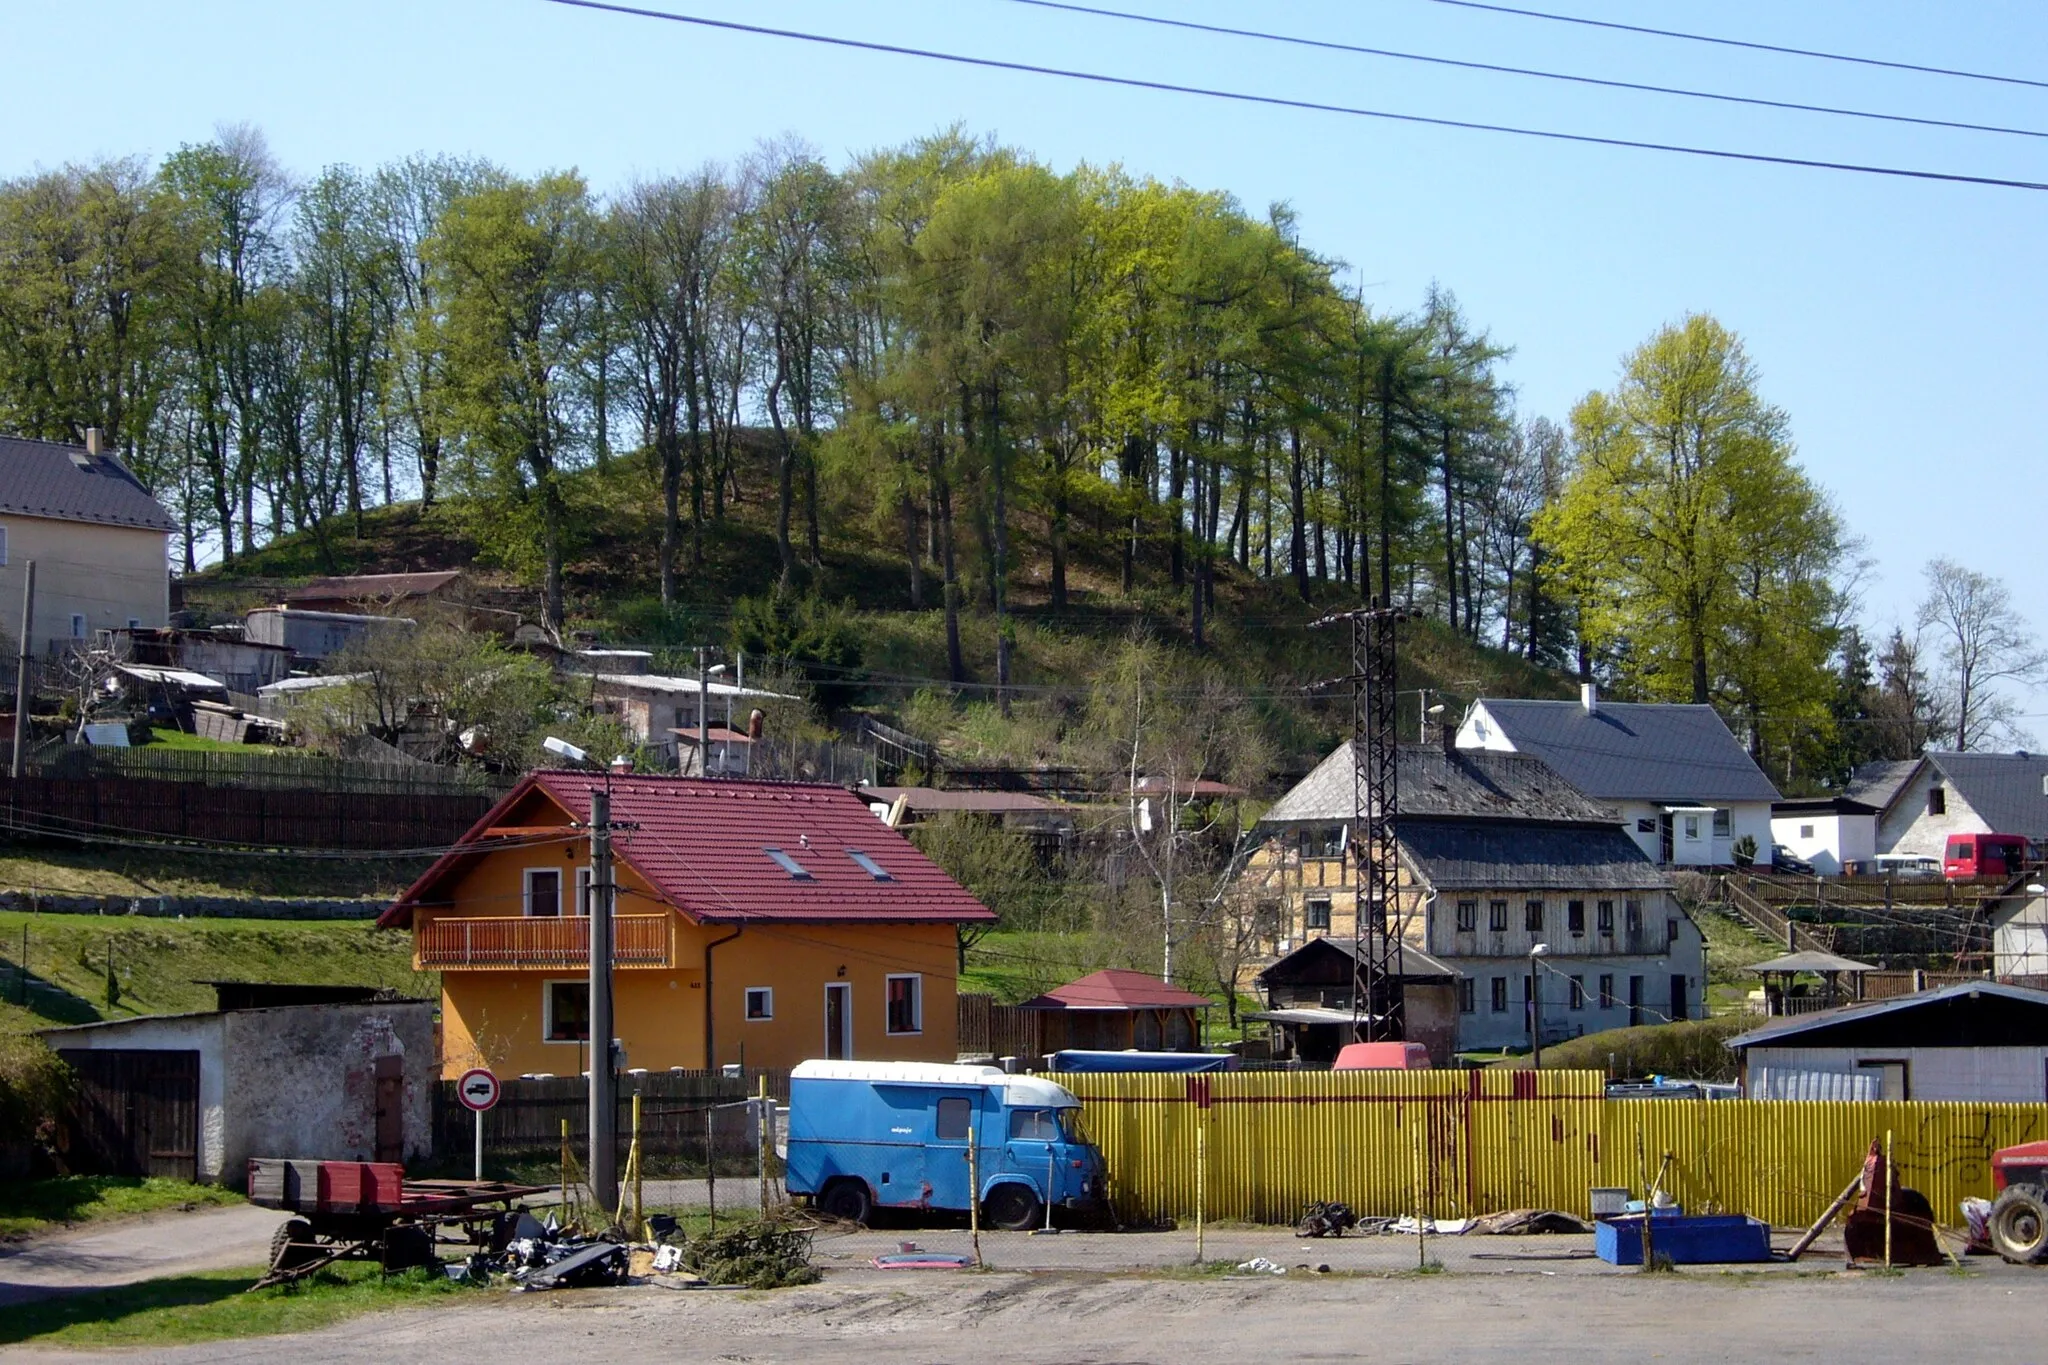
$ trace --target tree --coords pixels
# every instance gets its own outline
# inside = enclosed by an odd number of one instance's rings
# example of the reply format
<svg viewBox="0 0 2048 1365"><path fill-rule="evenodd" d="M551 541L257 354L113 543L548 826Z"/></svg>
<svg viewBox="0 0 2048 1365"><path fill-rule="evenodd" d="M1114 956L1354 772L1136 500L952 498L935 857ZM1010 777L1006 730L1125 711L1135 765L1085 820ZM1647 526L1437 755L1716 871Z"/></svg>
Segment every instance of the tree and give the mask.
<svg viewBox="0 0 2048 1365"><path fill-rule="evenodd" d="M1918 609L1918 625L1934 632L1945 672L1942 681L1952 701L1950 727L1958 751L1981 746L1996 737L2019 737L2015 722L2018 707L2010 697L1993 690L1999 682L2035 683L2048 675L2048 656L2011 602L2009 591L2001 581L1939 557L1926 565L1927 595Z"/></svg>
<svg viewBox="0 0 2048 1365"><path fill-rule="evenodd" d="M537 540L543 567L543 618L556 631L564 621L563 563L574 528L566 475L584 455L585 430L574 402L587 330L597 224L583 180L573 173L557 173L468 191L447 204L427 249L437 291L445 303L445 396L449 425L462 434L462 470L468 487L488 509L480 526L495 547L513 557Z"/></svg>
<svg viewBox="0 0 2048 1365"><path fill-rule="evenodd" d="M348 167L331 167L307 188L298 201L292 244L296 265L293 296L304 316L314 378L321 444L341 473L356 535L363 533L363 462L389 357L396 269L389 242L378 233L371 212L371 184ZM388 503L394 495L388 453L382 464L382 499Z"/></svg>
<svg viewBox="0 0 2048 1365"><path fill-rule="evenodd" d="M1652 699L1728 704L1746 710L1754 723L1773 713L1820 720L1830 685L1825 671L1843 601L1833 579L1846 547L1833 510L1793 462L1785 414L1758 396L1756 371L1738 339L1710 317L1694 316L1662 330L1627 359L1618 388L1583 399L1572 414L1576 464L1561 496L1537 518L1537 539L1553 560L1558 582L1579 602L1579 632L1593 650L1627 648L1623 682ZM1762 742L1753 723L1752 749Z"/></svg>

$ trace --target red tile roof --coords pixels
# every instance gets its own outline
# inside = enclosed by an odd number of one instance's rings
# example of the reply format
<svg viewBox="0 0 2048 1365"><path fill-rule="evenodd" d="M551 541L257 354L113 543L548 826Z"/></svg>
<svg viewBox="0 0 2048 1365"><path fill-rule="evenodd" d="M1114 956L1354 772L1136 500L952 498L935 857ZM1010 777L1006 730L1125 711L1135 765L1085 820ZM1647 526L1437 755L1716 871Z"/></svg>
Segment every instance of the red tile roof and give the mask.
<svg viewBox="0 0 2048 1365"><path fill-rule="evenodd" d="M1085 976L1026 1002L1024 1007L1107 1010L1168 1009L1208 1006L1215 1003L1208 998L1183 989L1139 971L1124 969L1105 969Z"/></svg>
<svg viewBox="0 0 2048 1365"><path fill-rule="evenodd" d="M900 835L882 824L856 794L836 786L621 775L609 778L612 820L633 826L614 835L614 852L675 906L698 921L986 921L995 915ZM598 773L544 770L531 773L380 917L383 927L408 925L412 907L440 900L444 883L490 849L486 833L538 790L580 823L589 819L590 789L607 779ZM765 851L778 848L809 876L795 877ZM879 881L849 855L864 853L889 876Z"/></svg>

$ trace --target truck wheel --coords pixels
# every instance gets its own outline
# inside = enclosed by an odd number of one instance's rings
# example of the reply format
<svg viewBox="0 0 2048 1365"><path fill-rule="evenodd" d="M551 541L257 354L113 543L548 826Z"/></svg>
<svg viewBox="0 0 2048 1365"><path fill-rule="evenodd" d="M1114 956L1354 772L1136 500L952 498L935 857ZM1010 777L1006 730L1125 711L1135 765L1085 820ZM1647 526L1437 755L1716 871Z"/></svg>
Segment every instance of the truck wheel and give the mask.
<svg viewBox="0 0 2048 1365"><path fill-rule="evenodd" d="M2035 1264L2048 1252L2048 1204L2039 1192L2028 1187L2011 1186L1998 1196L1989 1219L1989 1234L1993 1247L2006 1261L2016 1264Z"/></svg>
<svg viewBox="0 0 2048 1365"><path fill-rule="evenodd" d="M820 1198L818 1208L827 1216L844 1221L866 1225L872 1211L872 1201L865 1183L856 1179L841 1179L830 1184Z"/></svg>
<svg viewBox="0 0 2048 1365"><path fill-rule="evenodd" d="M310 1221L295 1217L283 1221L274 1231L271 1243L271 1270L276 1271L289 1271L318 1258L322 1253L308 1244L314 1240Z"/></svg>
<svg viewBox="0 0 2048 1365"><path fill-rule="evenodd" d="M984 1205L987 1220L992 1227L1013 1231L1027 1231L1039 1226L1043 1217L1043 1206L1034 1192L1027 1187L1016 1184L1004 1184L991 1191Z"/></svg>

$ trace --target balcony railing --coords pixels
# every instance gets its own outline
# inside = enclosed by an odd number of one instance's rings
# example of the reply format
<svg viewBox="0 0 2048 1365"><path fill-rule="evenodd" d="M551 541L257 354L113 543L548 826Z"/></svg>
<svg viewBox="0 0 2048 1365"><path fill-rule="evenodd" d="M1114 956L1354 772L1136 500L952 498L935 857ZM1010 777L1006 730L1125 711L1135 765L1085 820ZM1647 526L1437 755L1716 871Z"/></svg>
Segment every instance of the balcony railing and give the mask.
<svg viewBox="0 0 2048 1365"><path fill-rule="evenodd" d="M502 917L436 918L424 921L416 932L415 968L422 970L583 968L588 966L588 918L580 916L558 917ZM669 914L619 915L613 918L614 963L621 968L670 967L673 961L672 918Z"/></svg>

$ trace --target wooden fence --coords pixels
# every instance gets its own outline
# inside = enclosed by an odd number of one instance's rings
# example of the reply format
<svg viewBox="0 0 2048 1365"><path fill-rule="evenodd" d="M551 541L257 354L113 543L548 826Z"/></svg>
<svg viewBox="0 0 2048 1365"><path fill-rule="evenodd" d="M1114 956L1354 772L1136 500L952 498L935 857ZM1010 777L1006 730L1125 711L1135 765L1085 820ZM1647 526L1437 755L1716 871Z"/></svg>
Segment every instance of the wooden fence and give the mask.
<svg viewBox="0 0 2048 1365"><path fill-rule="evenodd" d="M389 850L428 848L452 844L488 810L493 801L487 793L386 793L258 788L113 777L70 779L47 777L0 778L0 833L13 837L136 837L276 848Z"/></svg>
<svg viewBox="0 0 2048 1365"><path fill-rule="evenodd" d="M423 763L380 763L293 751L248 751L192 750L155 746L119 748L69 744L38 751L31 761L39 776L76 779L115 777L233 787L399 795L433 794L496 795L509 788L511 780L476 771Z"/></svg>
<svg viewBox="0 0 2048 1365"><path fill-rule="evenodd" d="M702 1176L707 1168L707 1151L715 1154L717 1175L753 1175L758 1155L755 1109L747 1103L759 1095L764 1079L770 1100L787 1103L788 1071L747 1070L737 1078L702 1071L628 1072L620 1077L616 1127L621 1170L631 1143L633 1097L641 1097L642 1168L651 1176ZM500 1102L484 1116L486 1167L491 1170L519 1169L535 1177L558 1165L565 1128L576 1163L585 1163L588 1147L588 1082L582 1075L502 1080ZM457 1098L455 1081L442 1081L436 1088L434 1107L435 1150L444 1163L466 1164L474 1142L474 1116Z"/></svg>
<svg viewBox="0 0 2048 1365"><path fill-rule="evenodd" d="M963 993L957 996L958 1050L963 1055L1013 1056L1022 1059L1027 1067L1034 1066L1046 1050L1046 1024L1048 1012L998 1004L992 995Z"/></svg>

